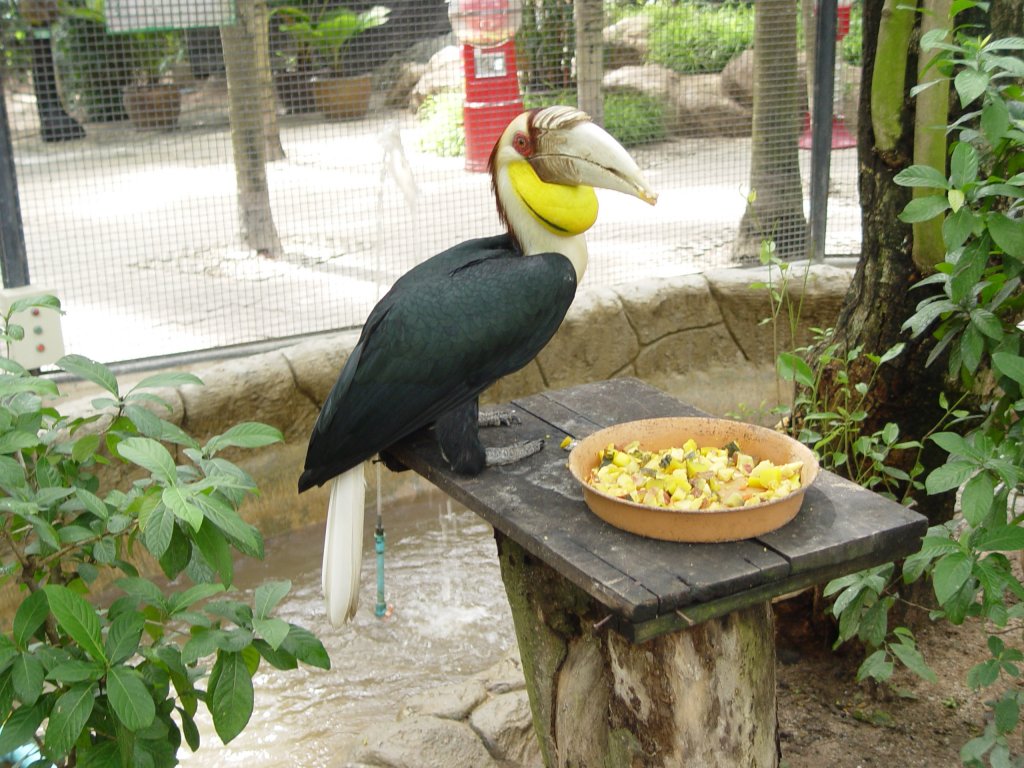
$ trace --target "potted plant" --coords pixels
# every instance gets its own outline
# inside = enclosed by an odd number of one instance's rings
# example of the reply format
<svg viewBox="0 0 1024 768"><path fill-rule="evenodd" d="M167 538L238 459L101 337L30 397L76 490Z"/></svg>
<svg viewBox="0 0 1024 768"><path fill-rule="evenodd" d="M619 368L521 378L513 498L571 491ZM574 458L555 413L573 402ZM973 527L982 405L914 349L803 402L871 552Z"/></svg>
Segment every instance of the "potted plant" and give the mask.
<svg viewBox="0 0 1024 768"><path fill-rule="evenodd" d="M97 60L100 68L117 64L124 72L120 78L124 84L121 94L121 102L129 118L138 129L161 129L172 128L177 124L181 107L180 86L163 81L172 64L181 58L182 52L180 34L174 31L142 31L126 34L103 33L107 39L116 42L108 47L117 55L111 61L104 55ZM62 12L69 17L103 30L107 23L104 0L87 0L83 6L62 5Z"/></svg>
<svg viewBox="0 0 1024 768"><path fill-rule="evenodd" d="M346 75L346 56L353 41L364 32L387 23L390 9L383 6L376 6L359 13L345 8L331 9L315 17L299 7L288 6L277 10L290 20L280 28L295 39L298 44L314 54L322 66L313 81L314 97L318 110L331 120L359 117L366 113L372 89L372 74Z"/></svg>
<svg viewBox="0 0 1024 768"><path fill-rule="evenodd" d="M163 80L172 64L180 59L182 51L180 35L174 31L132 32L130 45L135 81L124 88L123 101L128 117L136 127L142 129L168 129L177 126L181 109L181 88L175 83Z"/></svg>

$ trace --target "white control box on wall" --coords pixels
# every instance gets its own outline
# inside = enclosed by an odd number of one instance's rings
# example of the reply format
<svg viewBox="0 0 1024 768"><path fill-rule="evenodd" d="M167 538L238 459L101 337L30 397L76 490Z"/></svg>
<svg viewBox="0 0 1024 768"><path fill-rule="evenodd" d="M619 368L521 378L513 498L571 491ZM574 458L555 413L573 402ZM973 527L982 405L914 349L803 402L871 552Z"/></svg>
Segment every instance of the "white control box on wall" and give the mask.
<svg viewBox="0 0 1024 768"><path fill-rule="evenodd" d="M25 332L23 338L11 342L9 348L0 342L0 356L11 358L29 370L37 369L54 363L65 354L61 328L60 313L57 309L50 307L28 307L15 312L10 319L10 324L21 326ZM55 296L56 292L35 286L0 289L0 311L6 315L15 302L41 296Z"/></svg>

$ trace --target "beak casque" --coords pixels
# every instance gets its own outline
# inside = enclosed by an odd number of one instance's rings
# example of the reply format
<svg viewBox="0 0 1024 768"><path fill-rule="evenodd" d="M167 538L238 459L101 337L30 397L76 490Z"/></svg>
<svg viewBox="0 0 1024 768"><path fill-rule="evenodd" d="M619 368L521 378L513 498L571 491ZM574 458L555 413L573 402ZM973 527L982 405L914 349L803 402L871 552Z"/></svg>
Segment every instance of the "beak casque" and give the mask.
<svg viewBox="0 0 1024 768"><path fill-rule="evenodd" d="M536 135L536 150L528 161L543 182L572 186L585 185L613 190L635 196L652 205L657 202L657 195L644 178L637 164L625 149L603 129L591 122L586 114L570 107L557 107L539 110L534 120Z"/></svg>

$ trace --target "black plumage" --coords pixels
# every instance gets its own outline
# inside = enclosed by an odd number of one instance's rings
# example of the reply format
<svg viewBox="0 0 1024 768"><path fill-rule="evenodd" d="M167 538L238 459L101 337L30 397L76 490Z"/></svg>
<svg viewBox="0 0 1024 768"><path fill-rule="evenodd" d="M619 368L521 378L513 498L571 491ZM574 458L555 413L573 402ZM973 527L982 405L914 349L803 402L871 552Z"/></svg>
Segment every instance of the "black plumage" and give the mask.
<svg viewBox="0 0 1024 768"><path fill-rule="evenodd" d="M312 432L299 491L322 484L379 453L418 430L439 420L449 440L445 455L456 471L474 473L483 469L483 456L476 433L477 398L482 391L500 378L523 367L538 354L557 330L576 293L576 274L570 261L558 252L524 256L508 234L463 242L415 266L398 280L370 313L359 339L329 395Z"/></svg>

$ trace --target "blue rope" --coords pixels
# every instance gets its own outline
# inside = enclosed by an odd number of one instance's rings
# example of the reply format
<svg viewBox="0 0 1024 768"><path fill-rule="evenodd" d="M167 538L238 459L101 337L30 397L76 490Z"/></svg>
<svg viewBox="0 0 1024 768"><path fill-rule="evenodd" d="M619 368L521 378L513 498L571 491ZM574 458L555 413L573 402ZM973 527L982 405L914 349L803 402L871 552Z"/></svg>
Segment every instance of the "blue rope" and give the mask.
<svg viewBox="0 0 1024 768"><path fill-rule="evenodd" d="M385 541L385 536L383 528L378 518L378 525L374 533L376 555L377 575L377 596L375 608L375 614L378 618L385 617L389 611L385 599L384 563Z"/></svg>

